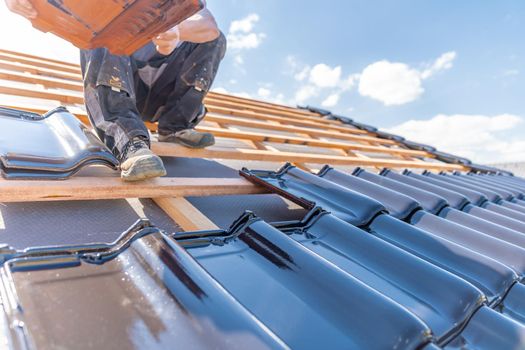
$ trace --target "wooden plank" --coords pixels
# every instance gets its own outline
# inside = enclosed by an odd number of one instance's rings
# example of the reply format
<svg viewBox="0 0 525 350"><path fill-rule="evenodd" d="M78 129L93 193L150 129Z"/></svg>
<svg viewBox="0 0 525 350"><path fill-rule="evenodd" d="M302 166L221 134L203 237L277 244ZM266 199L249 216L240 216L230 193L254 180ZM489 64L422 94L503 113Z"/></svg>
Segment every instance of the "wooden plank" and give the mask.
<svg viewBox="0 0 525 350"><path fill-rule="evenodd" d="M212 98L230 101L246 105L253 105L263 107L270 109L281 110L292 112L307 116L318 118L320 116L316 113L310 112L310 111L293 107L275 103L253 99L251 97L250 99L237 96L220 93L212 91L207 94Z"/></svg>
<svg viewBox="0 0 525 350"><path fill-rule="evenodd" d="M292 133L304 133L317 136L365 143L375 142L384 145L397 145L397 142L390 140L382 139L366 136L347 134L303 127L268 123L255 121L242 118L233 117L220 115L215 113L208 113L205 120L221 123L228 125L234 125L260 129L282 131Z"/></svg>
<svg viewBox="0 0 525 350"><path fill-rule="evenodd" d="M6 84L2 84L0 87L0 94L14 95L19 96L34 98L38 98L42 99L59 101L68 104L83 104L84 100L82 96L66 92L57 92L51 91L36 87L36 85L34 89L28 90L28 89Z"/></svg>
<svg viewBox="0 0 525 350"><path fill-rule="evenodd" d="M325 148L354 150L389 154L422 157L427 157L431 155L426 152L414 150L403 149L382 147L383 146L370 146L358 144L352 144L341 142L328 141L317 139L298 137L285 136L276 134L259 133L243 131L234 131L228 129L199 126L196 128L200 131L213 133L217 137L221 137L239 139L248 139L252 141L281 143L312 146Z"/></svg>
<svg viewBox="0 0 525 350"><path fill-rule="evenodd" d="M45 57L36 56L28 53L11 51L11 50L0 49L0 52L7 54L9 54L27 58L31 58L41 60L46 62L69 66L73 68L77 68L80 69L80 66L77 64L64 61L57 60Z"/></svg>
<svg viewBox="0 0 525 350"><path fill-rule="evenodd" d="M319 122L320 118L316 121L305 120L300 118L294 117L292 118L260 113L249 110L242 110L231 108L220 107L213 102L213 103L208 99L206 102L206 106L210 112L219 114L235 116L253 119L257 119L267 121L274 121L291 125L313 127L325 130L334 130L342 133L359 134L365 135L369 133L359 129L355 129L345 126L323 124Z"/></svg>
<svg viewBox="0 0 525 350"><path fill-rule="evenodd" d="M377 144L388 145L396 145L396 141L372 138L366 136L339 134L320 130L275 124L254 121L233 117L227 117L219 115L210 112L205 119L207 121L221 123L228 125L234 125L266 130L274 130L292 133L304 133L321 137L327 137L331 138L364 143L376 142ZM5 103L1 106L17 109L29 111L42 114L48 111L41 108L43 107L26 104L22 106L14 104L7 104ZM74 115L87 125L89 124L86 112L76 107L73 108L69 107ZM150 130L155 131L157 127L155 123L145 123Z"/></svg>
<svg viewBox="0 0 525 350"><path fill-rule="evenodd" d="M43 68L58 70L69 73L81 74L81 70L77 67L72 67L67 65L56 63L47 62L44 60L35 58L25 57L19 55L3 52L0 49L0 59L10 61L26 64L32 65Z"/></svg>
<svg viewBox="0 0 525 350"><path fill-rule="evenodd" d="M230 125L234 125L273 130L285 131L293 133L301 132L311 134L316 136L347 140L350 141L366 143L374 142L383 145L397 145L395 141L366 136L339 133L307 128L296 126L291 126L254 121L232 117L226 117L218 115L214 113L210 113L206 116L206 120ZM42 89L36 89L32 91L16 87L0 86L0 93L29 97L61 101L65 103L82 103L83 98L77 95L47 91ZM25 110L30 110L30 107L24 107Z"/></svg>
<svg viewBox="0 0 525 350"><path fill-rule="evenodd" d="M0 79L12 81L17 82L33 84L38 84L42 85L47 88L57 88L70 90L75 91L83 92L83 85L82 83L50 77L46 77L41 75L36 75L29 73L24 73L5 70L0 70Z"/></svg>
<svg viewBox="0 0 525 350"><path fill-rule="evenodd" d="M34 74L47 76L71 80L79 82L83 82L82 81L81 75L72 73L60 71L58 70L45 68L14 62L4 60L0 60L0 68L4 69L17 71L24 72L28 72Z"/></svg>
<svg viewBox="0 0 525 350"><path fill-rule="evenodd" d="M174 198L154 198L153 201L175 221L177 225L181 227L186 232L192 231L215 230L220 228L215 224L201 212L190 203L187 199L180 197Z"/></svg>
<svg viewBox="0 0 525 350"><path fill-rule="evenodd" d="M372 158L368 159L331 155L311 154L307 154L291 152L274 152L262 150L244 149L219 149L215 148L201 149L189 149L176 144L154 142L151 147L155 153L161 156L220 159L261 161L274 162L290 162L320 164L343 165L370 166L393 168L416 168L442 170L464 170L464 167L456 164L434 163L429 163L392 159L384 159Z"/></svg>
<svg viewBox="0 0 525 350"><path fill-rule="evenodd" d="M232 195L265 193L265 190L241 178L228 179L208 178L161 178L133 183L123 182L120 178L108 177L74 177L65 181L29 181L0 179L0 203L15 202L55 201L94 200L134 198L160 198L194 196Z"/></svg>

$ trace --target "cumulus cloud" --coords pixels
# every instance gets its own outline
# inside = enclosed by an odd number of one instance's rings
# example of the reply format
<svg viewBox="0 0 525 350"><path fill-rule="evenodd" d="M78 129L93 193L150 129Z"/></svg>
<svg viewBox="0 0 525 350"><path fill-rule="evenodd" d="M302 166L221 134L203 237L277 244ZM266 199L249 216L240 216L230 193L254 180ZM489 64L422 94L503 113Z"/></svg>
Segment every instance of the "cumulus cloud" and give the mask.
<svg viewBox="0 0 525 350"><path fill-rule="evenodd" d="M259 88L257 93L259 97L264 98L268 98L271 94L271 90L270 90L266 88L263 87Z"/></svg>
<svg viewBox="0 0 525 350"><path fill-rule="evenodd" d="M402 105L413 101L419 98L424 92L423 81L441 71L452 68L453 62L457 56L455 52L446 52L438 58L424 70L419 70L411 67L404 63L396 62L392 62L385 60L373 63L365 68L360 77L359 88L358 90L361 95L377 100L388 106Z"/></svg>
<svg viewBox="0 0 525 350"><path fill-rule="evenodd" d="M525 141L520 137L516 137L513 133L525 121L521 117L509 114L504 114L492 116L480 115L445 115L441 114L427 120L410 120L389 129L387 131L404 136L408 139L419 142L430 144L443 151L469 158L474 161L484 163L503 161L514 161L525 160Z"/></svg>
<svg viewBox="0 0 525 350"><path fill-rule="evenodd" d="M251 14L246 17L242 19L233 21L230 25L229 31L227 36L228 42L228 47L232 49L254 49L260 46L266 35L265 33L258 33L254 32L254 28L256 24L260 19L259 15L255 14Z"/></svg>
<svg viewBox="0 0 525 350"><path fill-rule="evenodd" d="M340 95L336 93L330 95L322 102L322 106L327 108L336 106L338 104L340 97Z"/></svg>
<svg viewBox="0 0 525 350"><path fill-rule="evenodd" d="M396 105L401 105L416 100L424 91L422 85L420 72L411 68L407 65L402 63L394 63L384 60L372 64L365 68L361 75L359 87L359 93L364 96L380 101L387 106Z"/></svg>
<svg viewBox="0 0 525 350"><path fill-rule="evenodd" d="M319 89L314 86L310 85L304 85L298 89L295 95L295 103L299 104L303 104L308 101L312 98L317 97L319 94Z"/></svg>
<svg viewBox="0 0 525 350"><path fill-rule="evenodd" d="M431 66L431 67L423 71L420 78L425 79L429 78L433 75L441 71L451 69L453 66L453 62L457 56L456 52L450 51L452 52L447 52L443 54L437 59L435 61Z"/></svg>
<svg viewBox="0 0 525 350"><path fill-rule="evenodd" d="M352 74L345 77L341 66L332 67L324 63L319 63L312 66L302 63L293 55L286 56L286 63L287 69L284 73L294 78L295 81L301 83L298 87L294 97L290 103L295 104L315 103L310 100L320 97L324 98L318 103L322 103L324 107L334 107L339 103L341 95L353 88L358 80L359 75Z"/></svg>
<svg viewBox="0 0 525 350"><path fill-rule="evenodd" d="M337 86L340 82L342 71L341 67L339 66L332 68L330 66L321 63L316 65L311 69L310 74L309 81L316 86L320 88L332 88Z"/></svg>

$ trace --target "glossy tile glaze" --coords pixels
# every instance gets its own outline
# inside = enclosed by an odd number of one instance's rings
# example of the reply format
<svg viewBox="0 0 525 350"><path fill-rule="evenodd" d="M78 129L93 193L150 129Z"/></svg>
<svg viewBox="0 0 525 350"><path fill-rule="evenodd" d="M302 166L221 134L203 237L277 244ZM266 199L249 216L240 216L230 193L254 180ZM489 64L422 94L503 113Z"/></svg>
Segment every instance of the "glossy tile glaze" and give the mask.
<svg viewBox="0 0 525 350"><path fill-rule="evenodd" d="M261 220L249 219L247 224L230 233L232 238L225 239L224 243L188 248L189 252L197 259L202 266L259 319L294 349L392 349L396 348L413 349L425 344L429 339L430 330L417 318L404 308L291 238ZM467 288L472 297L476 298L476 291Z"/></svg>
<svg viewBox="0 0 525 350"><path fill-rule="evenodd" d="M401 219L408 218L411 214L420 209L421 209L421 205L414 199L369 181L345 173L329 167L326 167L318 174L323 178L343 187L360 193L371 198L373 198L383 204L391 216Z"/></svg>
<svg viewBox="0 0 525 350"><path fill-rule="evenodd" d="M456 192L431 183L427 182L425 178L418 178L418 179L411 177L402 175L391 170L385 169L379 174L395 181L408 185L421 190L424 190L442 197L447 201L449 205L457 209L461 209L469 203L469 199L465 196Z"/></svg>
<svg viewBox="0 0 525 350"><path fill-rule="evenodd" d="M84 166L91 164L105 165L114 169L118 168L118 162L112 154L100 140L71 114L65 108L59 108L43 116L12 110L0 108L0 128L3 132L0 137L0 163L3 176L9 179L30 178L55 178L59 179L66 178L74 173Z"/></svg>
<svg viewBox="0 0 525 350"><path fill-rule="evenodd" d="M216 281L181 247L173 240L163 233L151 231L134 240L114 255L109 255L102 259L100 252L94 255L90 246L78 246L76 255L64 256L59 248L34 250L26 253L26 257L10 260L2 269L2 298L11 302L3 304L12 337L12 349L24 348L24 343L35 349L163 349L175 347L186 349L285 349L289 347L240 304ZM82 253L84 248L88 253Z"/></svg>
<svg viewBox="0 0 525 350"><path fill-rule="evenodd" d="M357 226L362 226L368 223L377 215L386 210L384 206L376 200L350 189L342 187L337 184L302 170L290 165L287 165L277 172L253 171L245 169L241 170L241 175L256 183L267 187L271 190L288 198L302 206L310 209L316 206L327 207L337 216L350 223Z"/></svg>
<svg viewBox="0 0 525 350"><path fill-rule="evenodd" d="M446 199L438 195L422 189L396 181L387 177L378 175L364 170L365 169L356 169L353 174L353 175L374 183L383 187L385 187L414 199L419 203L424 210L434 214L439 213L444 207L448 206Z"/></svg>
<svg viewBox="0 0 525 350"><path fill-rule="evenodd" d="M447 189L458 194L465 196L469 202L475 205L480 205L487 201L488 199L484 194L480 192L452 182L453 181L447 181L443 178L436 178L432 176L426 176L418 174L409 171L405 171L404 175L412 178L420 180L441 188Z"/></svg>
<svg viewBox="0 0 525 350"><path fill-rule="evenodd" d="M466 281L436 266L343 221L330 214L322 213L318 217L312 218L313 223L304 229L295 231L292 237L311 250L328 260L374 289L389 297L418 316L432 329L439 343L443 343L458 333L463 326L485 300L482 292ZM431 280L433 283L420 283L425 280Z"/></svg>

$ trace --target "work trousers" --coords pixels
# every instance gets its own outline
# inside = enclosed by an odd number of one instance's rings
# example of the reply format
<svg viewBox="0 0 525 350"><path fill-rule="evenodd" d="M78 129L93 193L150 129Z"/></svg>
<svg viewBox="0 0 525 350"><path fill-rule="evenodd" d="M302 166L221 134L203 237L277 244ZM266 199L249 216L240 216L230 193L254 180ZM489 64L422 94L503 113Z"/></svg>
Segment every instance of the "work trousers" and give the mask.
<svg viewBox="0 0 525 350"><path fill-rule="evenodd" d="M226 50L226 39L222 33L216 40L201 44L184 42L168 56L158 54L152 42L130 56L114 56L105 48L81 51L81 66L83 75L85 102L89 118L98 135L117 157L121 156L130 140L138 136L149 142L149 133L143 121L158 122L159 132L175 132L194 127L199 122L198 117L203 108L203 101L213 82ZM139 77L139 69L147 65L162 67L160 74L151 87Z"/></svg>

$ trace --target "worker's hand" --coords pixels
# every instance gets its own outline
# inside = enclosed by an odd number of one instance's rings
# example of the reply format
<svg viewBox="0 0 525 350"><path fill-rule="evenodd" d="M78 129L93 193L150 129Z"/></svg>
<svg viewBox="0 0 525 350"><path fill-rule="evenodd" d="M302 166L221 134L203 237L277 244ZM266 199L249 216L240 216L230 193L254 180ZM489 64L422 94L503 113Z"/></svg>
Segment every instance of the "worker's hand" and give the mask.
<svg viewBox="0 0 525 350"><path fill-rule="evenodd" d="M5 0L7 6L9 10L26 18L30 19L34 19L36 18L38 14L29 0Z"/></svg>
<svg viewBox="0 0 525 350"><path fill-rule="evenodd" d="M166 56L171 54L175 49L180 41L180 33L178 27L175 27L159 35L153 39L153 42L156 46L156 50L161 54Z"/></svg>

